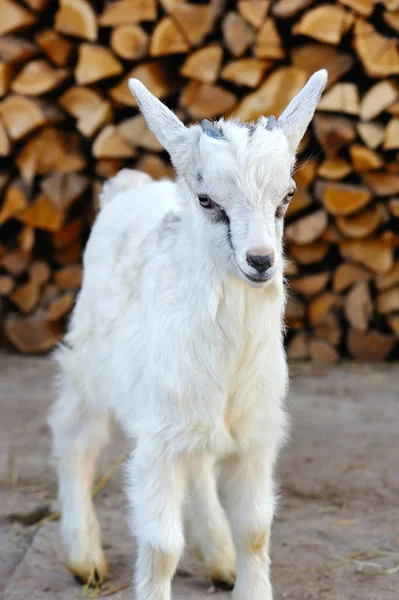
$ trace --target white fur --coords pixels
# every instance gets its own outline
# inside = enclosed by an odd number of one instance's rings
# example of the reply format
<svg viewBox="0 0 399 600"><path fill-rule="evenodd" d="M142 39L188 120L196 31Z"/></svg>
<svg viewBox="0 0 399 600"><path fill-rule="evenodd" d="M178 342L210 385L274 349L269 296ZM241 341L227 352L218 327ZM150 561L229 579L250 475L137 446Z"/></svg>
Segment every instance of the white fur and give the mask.
<svg viewBox="0 0 399 600"><path fill-rule="evenodd" d="M237 566L237 581L233 595L234 600L272 600L268 550L274 507L273 468L286 431L287 418L283 407L287 386L287 369L283 346L282 321L285 299L283 280L282 219L276 219L275 212L290 188L296 147L308 124L326 80L325 71L314 75L302 92L300 108L293 101L276 128L267 131L265 118L250 128L237 121L220 121L215 125L223 137L214 140L198 125L187 128L136 80L130 86L149 125L168 150L178 173L177 181L148 182L148 176L124 171L104 186L101 211L95 223L84 256L84 280L65 340L55 355L60 369L60 394L50 416L59 475L62 512L61 531L68 564L83 579L106 576L106 566L90 493L96 456L108 438L110 417L114 417L136 444L130 460L127 491L132 507L132 531L139 540L135 582L137 600L170 600L170 584L184 546L183 507L187 504L188 540L203 559L211 577L232 584ZM250 281L258 274L245 258L250 248L267 248L275 254L268 280ZM197 194L207 194L227 213L229 221L216 218L224 213L201 207ZM220 488L229 520L219 500L214 463L220 470Z"/></svg>

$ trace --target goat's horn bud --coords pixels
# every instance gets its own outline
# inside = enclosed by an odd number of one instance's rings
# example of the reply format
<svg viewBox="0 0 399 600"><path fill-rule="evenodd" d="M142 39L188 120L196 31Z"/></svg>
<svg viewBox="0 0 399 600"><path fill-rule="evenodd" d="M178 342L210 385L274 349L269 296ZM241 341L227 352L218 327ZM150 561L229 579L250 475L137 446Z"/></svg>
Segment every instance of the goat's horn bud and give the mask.
<svg viewBox="0 0 399 600"><path fill-rule="evenodd" d="M216 139L223 139L223 136L221 132L213 125L211 121L205 119L201 121L201 126L202 128L204 133L210 137Z"/></svg>
<svg viewBox="0 0 399 600"><path fill-rule="evenodd" d="M277 120L275 116L272 115L267 118L266 130L270 131L274 129L279 125Z"/></svg>

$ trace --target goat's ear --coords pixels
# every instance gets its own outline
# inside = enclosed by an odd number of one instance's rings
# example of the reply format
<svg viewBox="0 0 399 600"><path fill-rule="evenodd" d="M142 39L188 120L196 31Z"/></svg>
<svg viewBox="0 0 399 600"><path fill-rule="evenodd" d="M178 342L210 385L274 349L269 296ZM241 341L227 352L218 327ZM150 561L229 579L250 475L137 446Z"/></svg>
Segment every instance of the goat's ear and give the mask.
<svg viewBox="0 0 399 600"><path fill-rule="evenodd" d="M128 82L129 88L132 94L135 98L142 113L149 127L163 147L171 154L172 158L177 145L183 140L188 130L175 114L153 95L147 89L139 80L131 78Z"/></svg>
<svg viewBox="0 0 399 600"><path fill-rule="evenodd" d="M306 131L315 111L326 84L328 75L326 70L322 69L312 75L302 90L296 95L282 114L278 121L282 128L288 140L292 153L295 153L300 142Z"/></svg>

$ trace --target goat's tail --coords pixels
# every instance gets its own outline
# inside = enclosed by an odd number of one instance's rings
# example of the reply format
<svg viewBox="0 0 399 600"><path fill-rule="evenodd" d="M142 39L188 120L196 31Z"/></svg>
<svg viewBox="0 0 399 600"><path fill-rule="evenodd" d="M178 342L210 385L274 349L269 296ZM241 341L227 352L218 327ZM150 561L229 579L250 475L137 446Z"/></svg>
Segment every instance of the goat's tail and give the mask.
<svg viewBox="0 0 399 600"><path fill-rule="evenodd" d="M137 170L125 168L120 171L113 177L104 183L99 196L100 208L102 208L107 204L118 194L125 191L145 185L151 182L152 178L146 173Z"/></svg>

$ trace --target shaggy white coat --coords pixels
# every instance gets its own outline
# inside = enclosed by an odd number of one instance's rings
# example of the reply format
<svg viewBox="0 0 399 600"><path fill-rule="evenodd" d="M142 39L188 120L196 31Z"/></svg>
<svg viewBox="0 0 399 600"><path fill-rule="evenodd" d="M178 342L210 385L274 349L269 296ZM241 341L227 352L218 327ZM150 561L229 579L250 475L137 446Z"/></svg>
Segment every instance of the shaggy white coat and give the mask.
<svg viewBox="0 0 399 600"><path fill-rule="evenodd" d="M282 242L283 214L293 186L292 177L296 149L311 119L326 82L326 71L316 73L275 124L265 118L249 127L237 121L220 121L214 124L219 135L212 138L200 124L187 128L137 80L131 80L131 89L149 125L170 154L178 175L177 181L153 182L147 174L124 170L104 186L99 213L84 254L84 278L65 340L55 355L60 369L60 393L50 415L59 479L59 494L62 508L61 533L69 569L83 579L104 578L107 570L91 496L96 457L109 436L111 420L116 419L136 445L130 460L127 493L132 505L132 530L138 541L138 557L135 574L136 600L170 600L172 578L184 547L183 504L187 509L187 537L205 563L210 577L221 586L232 586L237 575L233 600L272 600L269 570L269 538L275 503L273 473L276 457L286 434L287 419L283 404L287 388L287 369L283 343L283 312L285 303ZM247 253L274 254L274 262L263 279L247 260ZM207 195L215 203L211 209L202 207L197 197ZM223 509L216 484L215 463L220 466L219 490L224 501Z"/></svg>

